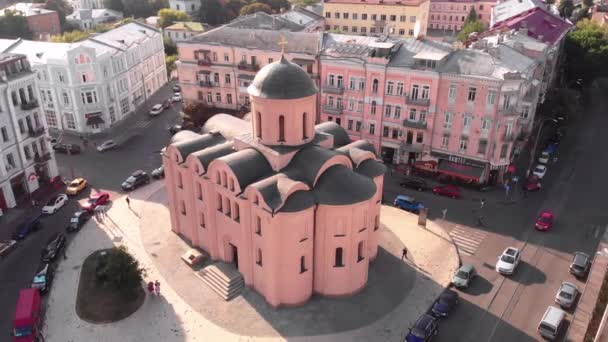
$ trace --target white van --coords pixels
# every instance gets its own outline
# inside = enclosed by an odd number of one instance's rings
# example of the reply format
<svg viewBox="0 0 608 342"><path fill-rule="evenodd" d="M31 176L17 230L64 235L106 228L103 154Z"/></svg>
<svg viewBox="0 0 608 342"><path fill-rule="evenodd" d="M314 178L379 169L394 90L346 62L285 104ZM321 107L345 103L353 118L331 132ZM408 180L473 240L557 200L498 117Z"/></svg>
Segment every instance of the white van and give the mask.
<svg viewBox="0 0 608 342"><path fill-rule="evenodd" d="M551 340L555 339L559 333L559 331L564 321L566 313L562 310L553 306L549 306L540 322L538 327L538 331L542 336Z"/></svg>

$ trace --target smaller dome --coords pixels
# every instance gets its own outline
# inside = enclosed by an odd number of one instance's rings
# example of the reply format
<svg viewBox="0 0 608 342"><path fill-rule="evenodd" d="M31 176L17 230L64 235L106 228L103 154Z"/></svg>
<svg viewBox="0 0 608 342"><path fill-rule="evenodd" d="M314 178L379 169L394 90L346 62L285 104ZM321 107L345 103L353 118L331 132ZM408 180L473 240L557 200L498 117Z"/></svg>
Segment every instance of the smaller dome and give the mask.
<svg viewBox="0 0 608 342"><path fill-rule="evenodd" d="M253 96L271 99L283 99L281 100L304 98L316 94L318 90L315 84L306 72L302 68L295 64L288 61L282 56L280 60L267 65L258 72L248 89L249 94Z"/></svg>

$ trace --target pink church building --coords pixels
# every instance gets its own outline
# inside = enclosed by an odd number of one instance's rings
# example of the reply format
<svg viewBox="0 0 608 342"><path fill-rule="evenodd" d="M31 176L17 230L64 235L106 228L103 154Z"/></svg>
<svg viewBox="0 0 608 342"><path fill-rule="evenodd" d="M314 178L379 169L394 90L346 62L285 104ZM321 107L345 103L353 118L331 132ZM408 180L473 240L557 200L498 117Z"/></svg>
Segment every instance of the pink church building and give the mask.
<svg viewBox="0 0 608 342"><path fill-rule="evenodd" d="M366 286L369 264L377 255L379 218L385 167L376 157L373 145L364 140L352 142L345 130L333 121L315 125L318 88L304 68L281 58L265 66L258 72L248 88L251 101L251 122L222 114L212 117L204 126L201 134L183 130L173 137L163 156L169 201L172 230L209 254L212 259L233 263L243 277L246 285L259 292L271 306L290 306L304 303L315 293L327 296L345 296L355 294Z"/></svg>

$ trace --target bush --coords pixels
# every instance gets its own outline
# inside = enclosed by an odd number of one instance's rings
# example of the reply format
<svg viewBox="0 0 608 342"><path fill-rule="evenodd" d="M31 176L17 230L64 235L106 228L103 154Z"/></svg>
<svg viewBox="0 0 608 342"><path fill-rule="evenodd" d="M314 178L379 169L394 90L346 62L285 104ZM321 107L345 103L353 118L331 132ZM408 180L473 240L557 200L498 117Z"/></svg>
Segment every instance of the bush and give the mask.
<svg viewBox="0 0 608 342"><path fill-rule="evenodd" d="M98 280L116 289L135 289L140 288L143 280L143 275L144 269L139 266L139 262L128 252L125 246L111 249L103 256L99 255L96 267L96 276Z"/></svg>

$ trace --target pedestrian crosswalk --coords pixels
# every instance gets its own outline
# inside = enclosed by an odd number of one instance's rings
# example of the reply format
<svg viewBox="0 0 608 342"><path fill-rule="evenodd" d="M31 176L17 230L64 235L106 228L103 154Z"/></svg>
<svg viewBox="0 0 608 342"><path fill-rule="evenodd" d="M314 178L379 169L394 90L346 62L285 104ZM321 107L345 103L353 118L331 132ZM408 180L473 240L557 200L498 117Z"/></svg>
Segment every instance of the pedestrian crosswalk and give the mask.
<svg viewBox="0 0 608 342"><path fill-rule="evenodd" d="M147 127L153 122L149 121L143 120L142 121L138 121L132 128L133 129L142 129Z"/></svg>
<svg viewBox="0 0 608 342"><path fill-rule="evenodd" d="M485 232L472 229L465 229L459 226L455 226L449 233L453 240L460 254L470 256L474 255L476 251L479 246L483 241L488 234Z"/></svg>

